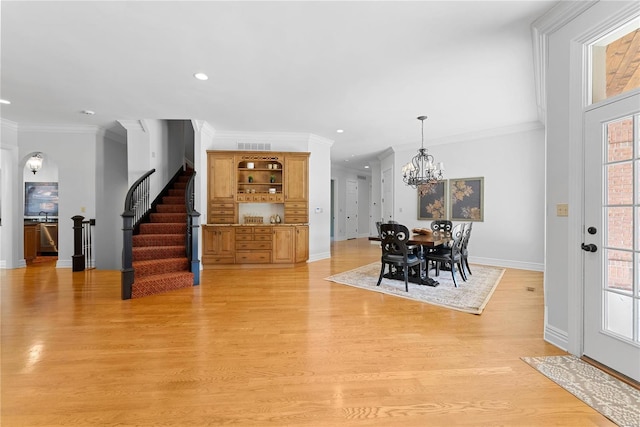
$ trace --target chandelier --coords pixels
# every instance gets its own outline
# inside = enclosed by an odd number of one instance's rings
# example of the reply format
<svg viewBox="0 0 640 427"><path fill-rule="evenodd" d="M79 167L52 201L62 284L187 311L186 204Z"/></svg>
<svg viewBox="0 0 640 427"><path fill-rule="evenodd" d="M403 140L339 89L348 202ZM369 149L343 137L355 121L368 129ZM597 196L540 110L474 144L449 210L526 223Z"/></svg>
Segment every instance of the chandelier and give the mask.
<svg viewBox="0 0 640 427"><path fill-rule="evenodd" d="M443 179L444 167L443 161L435 164L433 156L428 153L424 146L424 121L428 116L420 116L416 118L421 121L422 133L422 144L420 149L418 149L418 153L410 162L403 166L402 170L403 174L403 180L405 184L411 187L416 188L433 185Z"/></svg>
<svg viewBox="0 0 640 427"><path fill-rule="evenodd" d="M26 165L33 173L35 175L37 171L41 169L43 161L43 158L42 153L37 152L39 153L35 153L27 162Z"/></svg>

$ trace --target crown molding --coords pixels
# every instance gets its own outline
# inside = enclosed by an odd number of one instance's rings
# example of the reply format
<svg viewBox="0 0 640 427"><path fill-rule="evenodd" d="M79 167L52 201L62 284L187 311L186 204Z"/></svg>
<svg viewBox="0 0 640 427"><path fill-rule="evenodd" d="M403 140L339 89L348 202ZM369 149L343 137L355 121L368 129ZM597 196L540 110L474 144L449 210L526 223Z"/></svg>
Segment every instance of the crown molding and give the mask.
<svg viewBox="0 0 640 427"><path fill-rule="evenodd" d="M533 122L528 122L510 126L475 131L434 139L430 139L427 145L425 142L425 147L448 144L480 140L485 139L494 138L506 135L521 133L544 129L544 125L538 121ZM417 145L413 144L403 144L394 147L399 151L404 151L410 149L417 149Z"/></svg>
<svg viewBox="0 0 640 427"><path fill-rule="evenodd" d="M215 128L207 122L202 120L191 120L191 122L195 132L199 133L203 133L207 137L214 138L217 133Z"/></svg>
<svg viewBox="0 0 640 427"><path fill-rule="evenodd" d="M585 0L581 1L562 1L558 3L552 8L532 23L531 29L533 49L534 77L538 118L542 124L546 124L546 74L548 58L548 39L550 35L571 21L598 2L600 0Z"/></svg>
<svg viewBox="0 0 640 427"><path fill-rule="evenodd" d="M309 138L308 139L311 144L311 142L329 146L327 147L332 147L335 141L315 134L309 134Z"/></svg>
<svg viewBox="0 0 640 427"><path fill-rule="evenodd" d="M21 132L36 132L57 133L80 134L88 134L97 135L101 128L97 126L91 125L70 126L48 125L24 124L18 124L18 130Z"/></svg>
<svg viewBox="0 0 640 427"><path fill-rule="evenodd" d="M392 147L388 147L388 148L378 155L376 157L381 161L386 158L394 154L395 152L394 148Z"/></svg>
<svg viewBox="0 0 640 427"><path fill-rule="evenodd" d="M141 120L117 120L117 121L127 132L130 131L139 131L146 132L146 130Z"/></svg>
<svg viewBox="0 0 640 427"><path fill-rule="evenodd" d="M5 128L16 131L18 130L18 123L2 118L0 118L0 126L3 128Z"/></svg>

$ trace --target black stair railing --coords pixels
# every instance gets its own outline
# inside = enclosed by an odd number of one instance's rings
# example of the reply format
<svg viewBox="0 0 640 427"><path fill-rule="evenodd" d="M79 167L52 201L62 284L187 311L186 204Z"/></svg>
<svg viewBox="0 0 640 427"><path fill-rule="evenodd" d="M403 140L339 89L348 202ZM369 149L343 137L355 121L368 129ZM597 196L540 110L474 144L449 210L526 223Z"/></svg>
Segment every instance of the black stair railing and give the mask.
<svg viewBox="0 0 640 427"><path fill-rule="evenodd" d="M137 180L131 187L126 195L124 211L122 215L123 221L123 254L121 276L121 289L122 299L131 299L132 291L134 280L133 257L133 234L135 229L139 224L149 213L151 209L150 182L150 177L156 170L152 169Z"/></svg>
<svg viewBox="0 0 640 427"><path fill-rule="evenodd" d="M187 240L186 245L187 251L187 255L190 265L190 271L192 272L194 279L194 286L199 285L200 275L200 266L198 245L199 221L200 213L196 211L194 207L195 199L194 185L196 172L194 170L186 185L185 199L187 214Z"/></svg>
<svg viewBox="0 0 640 427"><path fill-rule="evenodd" d="M70 218L73 220L74 240L74 253L72 257L72 271L75 272L95 268L94 264L93 249L93 228L95 225L95 219L84 220L83 216L77 215Z"/></svg>

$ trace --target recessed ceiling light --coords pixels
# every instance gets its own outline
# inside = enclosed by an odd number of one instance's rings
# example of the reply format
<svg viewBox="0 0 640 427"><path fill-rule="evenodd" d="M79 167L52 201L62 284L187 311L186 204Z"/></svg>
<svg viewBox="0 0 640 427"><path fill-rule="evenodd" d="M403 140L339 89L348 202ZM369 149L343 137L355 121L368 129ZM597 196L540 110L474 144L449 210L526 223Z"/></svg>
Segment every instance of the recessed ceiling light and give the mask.
<svg viewBox="0 0 640 427"><path fill-rule="evenodd" d="M87 115L95 115L95 112L91 110L82 110L81 113Z"/></svg>
<svg viewBox="0 0 640 427"><path fill-rule="evenodd" d="M203 81L208 80L208 76L204 73L200 72L196 73L195 72L194 77L197 79Z"/></svg>
<svg viewBox="0 0 640 427"><path fill-rule="evenodd" d="M369 169L370 166L369 165L365 165L364 167L365 169Z"/></svg>
<svg viewBox="0 0 640 427"><path fill-rule="evenodd" d="M3 99L0 99L0 104L11 104L11 102L7 100Z"/></svg>
<svg viewBox="0 0 640 427"><path fill-rule="evenodd" d="M339 129L335 132L339 133L343 133L345 131L343 129Z"/></svg>

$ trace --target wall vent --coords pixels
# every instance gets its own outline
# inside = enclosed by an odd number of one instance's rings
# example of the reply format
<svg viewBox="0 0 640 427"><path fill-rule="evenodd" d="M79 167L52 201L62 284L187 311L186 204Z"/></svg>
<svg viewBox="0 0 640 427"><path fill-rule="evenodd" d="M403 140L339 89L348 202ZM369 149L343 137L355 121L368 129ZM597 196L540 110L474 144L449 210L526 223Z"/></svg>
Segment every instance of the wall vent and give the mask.
<svg viewBox="0 0 640 427"><path fill-rule="evenodd" d="M262 143L250 142L252 143L237 142L237 149L239 150L256 151L271 151L271 143Z"/></svg>
<svg viewBox="0 0 640 427"><path fill-rule="evenodd" d="M366 178L367 177L358 175L357 178L357 179L362 180L366 180Z"/></svg>

